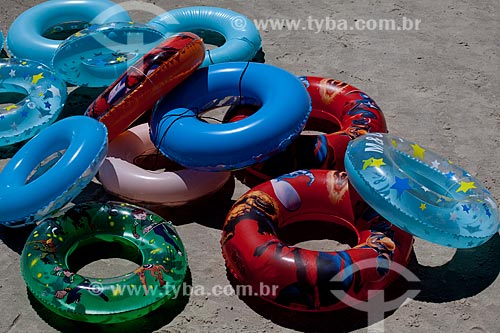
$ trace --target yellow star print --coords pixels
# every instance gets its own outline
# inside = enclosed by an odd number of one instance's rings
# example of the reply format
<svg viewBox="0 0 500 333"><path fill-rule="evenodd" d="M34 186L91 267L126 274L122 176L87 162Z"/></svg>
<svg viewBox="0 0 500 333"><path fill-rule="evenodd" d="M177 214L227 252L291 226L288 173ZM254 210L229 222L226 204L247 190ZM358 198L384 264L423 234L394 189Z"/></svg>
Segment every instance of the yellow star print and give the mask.
<svg viewBox="0 0 500 333"><path fill-rule="evenodd" d="M421 147L417 144L411 144L411 146L413 149L413 156L416 157L421 158L419 159L424 160L424 155L425 149Z"/></svg>
<svg viewBox="0 0 500 333"><path fill-rule="evenodd" d="M121 57L117 57L116 60L116 61L121 62L125 62L127 59L123 56L119 56Z"/></svg>
<svg viewBox="0 0 500 333"><path fill-rule="evenodd" d="M13 104L14 105L11 105L4 108L8 111L11 111L13 109L18 108L18 106Z"/></svg>
<svg viewBox="0 0 500 333"><path fill-rule="evenodd" d="M386 165L386 164L383 160L383 158L378 159L372 158L372 162L370 166L376 167L380 167L384 165Z"/></svg>
<svg viewBox="0 0 500 333"><path fill-rule="evenodd" d="M460 182L460 186L456 191L457 193L461 191L465 193L469 190L475 188L476 188L474 182L466 182L462 181Z"/></svg>
<svg viewBox="0 0 500 333"><path fill-rule="evenodd" d="M396 140L394 138L393 140L392 138L391 143L394 147L395 148L397 148L398 144Z"/></svg>
<svg viewBox="0 0 500 333"><path fill-rule="evenodd" d="M362 170L364 170L369 166L372 164L373 158L373 157L370 158L366 160L363 160L364 163L363 166Z"/></svg>
<svg viewBox="0 0 500 333"><path fill-rule="evenodd" d="M41 79L44 78L43 73L39 73L39 74L33 76L32 82L30 83L35 84Z"/></svg>
<svg viewBox="0 0 500 333"><path fill-rule="evenodd" d="M425 203L421 203L419 208L423 211L427 208Z"/></svg>
<svg viewBox="0 0 500 333"><path fill-rule="evenodd" d="M364 170L369 167L380 167L384 165L386 165L382 158L378 159L372 157L366 160L363 160L364 164L362 169Z"/></svg>

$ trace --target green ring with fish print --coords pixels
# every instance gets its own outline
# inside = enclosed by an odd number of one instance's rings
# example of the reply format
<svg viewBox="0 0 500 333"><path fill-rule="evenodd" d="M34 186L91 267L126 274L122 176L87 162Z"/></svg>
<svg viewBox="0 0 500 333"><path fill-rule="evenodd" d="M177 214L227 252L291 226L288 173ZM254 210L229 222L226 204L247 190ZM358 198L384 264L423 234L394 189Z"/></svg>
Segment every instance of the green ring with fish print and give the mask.
<svg viewBox="0 0 500 333"><path fill-rule="evenodd" d="M174 298L178 293L187 272L187 261L184 247L173 225L147 209L125 203L108 201L104 203L90 202L76 205L65 211L62 216L49 218L45 220L33 230L26 243L21 256L21 272L29 290L43 305L58 315L78 321L97 323L117 323L135 319L145 315ZM76 273L80 268L98 259L120 257L136 262L139 266L131 272L118 276L106 278L87 277Z"/></svg>

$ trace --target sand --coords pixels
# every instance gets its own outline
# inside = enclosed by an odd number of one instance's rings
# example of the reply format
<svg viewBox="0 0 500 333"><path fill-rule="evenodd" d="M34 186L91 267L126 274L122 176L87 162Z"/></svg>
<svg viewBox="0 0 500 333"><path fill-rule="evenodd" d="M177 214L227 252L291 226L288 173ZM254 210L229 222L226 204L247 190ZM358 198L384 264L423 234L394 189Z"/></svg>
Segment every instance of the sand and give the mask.
<svg viewBox="0 0 500 333"><path fill-rule="evenodd" d="M178 7L204 4L229 8L254 19L301 19L304 24L308 18L345 20L352 25L357 20L380 19L404 19L421 20L418 30L405 31L353 30L301 29L294 31L269 28L261 31L266 62L283 68L297 75L312 75L332 77L354 85L369 94L384 111L390 132L414 141L442 154L463 167L483 182L496 200L500 200L499 177L500 149L500 106L498 89L500 74L500 18L500 4L497 0L471 1L329 1L325 0L283 1L204 1L150 0L165 10ZM500 238L497 234L483 246L466 250L455 250L416 239L409 268L421 281L418 295L385 315L385 319L367 328L371 331L402 332L500 332L500 301L498 297L500 264ZM322 315L290 313L254 299L243 299L236 296L191 295L180 300L175 306L131 324L107 327L116 331L201 332L244 332L342 331L365 332L367 327L367 314L351 310ZM176 225L187 249L192 285L200 285L208 290L213 286L230 284L221 254L219 242L224 217L232 201L247 190L236 180L215 197L186 207L174 209L160 208L156 210ZM103 327L92 327L56 320L42 308L31 303L19 271L19 257L28 231L2 230L0 234L0 332L102 331ZM42 1L30 0L2 0L0 14L0 28L5 33L13 20L23 11ZM65 115L82 113L98 92L91 89L77 89L70 94L65 111ZM73 202L111 198L95 180ZM89 271L110 272L131 269L126 261L102 260ZM154 14L135 11L131 13L136 21L147 22ZM2 149L0 170L16 149Z"/></svg>

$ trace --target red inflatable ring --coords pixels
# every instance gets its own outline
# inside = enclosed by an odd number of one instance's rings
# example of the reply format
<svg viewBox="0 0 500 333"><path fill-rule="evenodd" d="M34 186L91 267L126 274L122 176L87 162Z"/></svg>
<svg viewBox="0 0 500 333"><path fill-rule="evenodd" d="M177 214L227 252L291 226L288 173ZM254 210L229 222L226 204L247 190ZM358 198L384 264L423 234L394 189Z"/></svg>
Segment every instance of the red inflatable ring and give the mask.
<svg viewBox="0 0 500 333"><path fill-rule="evenodd" d="M260 294L261 298L288 309L307 311L328 311L347 307L331 290L341 290L352 299L366 302L370 291L384 289L400 275L393 267L407 265L413 242L411 235L393 226L369 207L354 190L349 188L346 172L322 170L300 170L266 182L252 189L235 202L226 219L221 240L222 250L229 270L240 283L252 286L253 290L263 290L263 285L275 293ZM286 228L299 221L322 221L349 228L357 234L357 245L345 251L327 252L307 250L284 243L276 236ZM341 276L340 281L332 279Z"/></svg>
<svg viewBox="0 0 500 333"><path fill-rule="evenodd" d="M348 143L353 139L369 132L387 132L386 122L382 111L368 95L351 85L334 79L309 76L299 77L307 89L312 101L312 112L304 129L326 133L322 135L301 135L284 151L264 162L237 172L238 178L251 187L278 176L298 169L315 169L344 170L344 158ZM241 105L235 107L228 112L225 121L237 121L248 116L257 110L258 106Z"/></svg>
<svg viewBox="0 0 500 333"><path fill-rule="evenodd" d="M205 51L202 39L193 33L186 32L173 35L145 55L133 65L119 78L104 91L87 109L85 115L92 117L105 124L108 129L108 140L111 141L124 131L145 112L151 109L159 98L170 91L191 74L200 66L204 59Z"/></svg>

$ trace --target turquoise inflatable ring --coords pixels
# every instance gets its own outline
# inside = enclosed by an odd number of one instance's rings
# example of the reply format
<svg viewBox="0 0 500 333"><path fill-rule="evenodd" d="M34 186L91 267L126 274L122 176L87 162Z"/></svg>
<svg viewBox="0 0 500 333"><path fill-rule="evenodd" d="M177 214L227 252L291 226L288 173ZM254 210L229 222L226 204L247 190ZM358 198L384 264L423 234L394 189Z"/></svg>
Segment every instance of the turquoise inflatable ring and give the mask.
<svg viewBox="0 0 500 333"><path fill-rule="evenodd" d="M27 96L17 103L7 104L0 108L0 147L23 141L32 137L44 128L54 122L60 113L64 106L67 97L66 84L60 79L46 66L40 63L34 61L11 58L11 59L0 59L0 93L19 93Z"/></svg>
<svg viewBox="0 0 500 333"><path fill-rule="evenodd" d="M21 147L5 166L0 174L0 224L12 228L33 224L51 215L63 207L77 196L89 183L97 173L107 154L107 129L103 124L90 117L82 116L73 116L61 120L48 127Z"/></svg>
<svg viewBox="0 0 500 333"><path fill-rule="evenodd" d="M236 12L223 8L204 6L194 6L174 9L156 17L147 23L149 25L168 36L180 32L184 32L188 31L197 34L206 41L210 40L209 35L214 32L218 33L224 38L224 42L221 46L211 50L206 50L206 55L201 67L205 67L214 64L238 61L249 61L253 59L261 48L262 44L261 38L258 30L253 22L245 16Z"/></svg>
<svg viewBox="0 0 500 333"><path fill-rule="evenodd" d="M36 60L50 66L53 55L59 45L62 41L45 37L46 32L52 30L59 28L68 22L72 22L74 26L78 27L87 24L101 24L113 22L126 22L131 21L129 14L119 5L109 0L59 0L57 1L46 1L30 8L17 17L10 27L7 37L7 47L10 53L15 57L19 58Z"/></svg>
<svg viewBox="0 0 500 333"><path fill-rule="evenodd" d="M21 272L28 288L36 299L48 309L58 315L78 321L106 324L128 321L144 316L167 302L173 302L181 286L187 271L187 261L184 246L172 223L143 208L123 203L111 201L107 202L88 202L73 206L61 216L47 219L35 228L27 240L20 259ZM137 268L125 274L109 278L89 277L79 274L78 270L93 259L124 257L138 264Z"/></svg>
<svg viewBox="0 0 500 333"><path fill-rule="evenodd" d="M389 134L371 133L360 137L350 143L345 158L346 171L352 184L362 197L369 204L379 213L398 227L418 237L441 245L458 248L469 248L481 245L491 238L499 229L499 220L498 207L488 190L466 171L439 155L414 143Z"/></svg>

